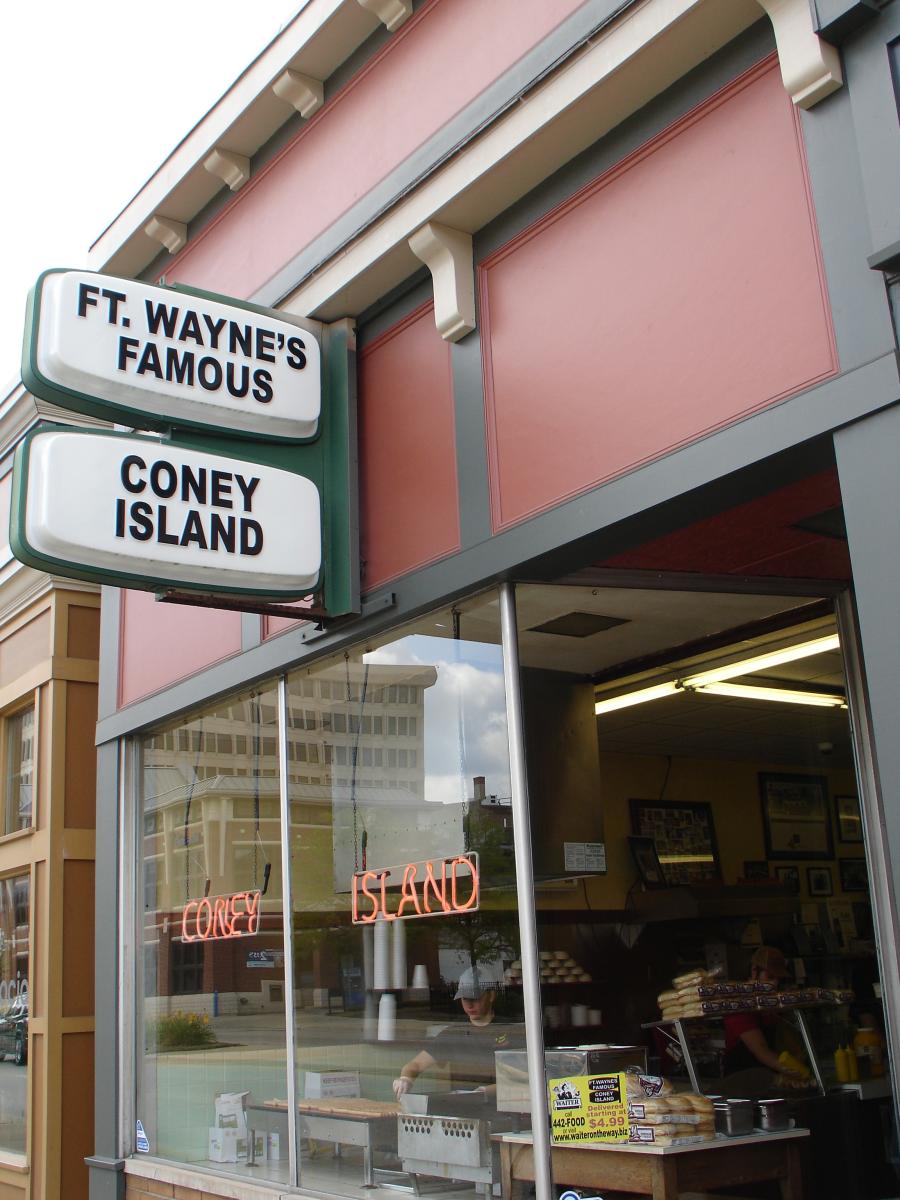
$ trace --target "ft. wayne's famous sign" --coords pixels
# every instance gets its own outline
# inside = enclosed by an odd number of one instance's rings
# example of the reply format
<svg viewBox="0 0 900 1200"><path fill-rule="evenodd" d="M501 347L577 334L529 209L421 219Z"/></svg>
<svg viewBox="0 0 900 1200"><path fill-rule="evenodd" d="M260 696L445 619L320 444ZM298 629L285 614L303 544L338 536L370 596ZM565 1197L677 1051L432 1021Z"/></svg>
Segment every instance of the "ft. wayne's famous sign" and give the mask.
<svg viewBox="0 0 900 1200"><path fill-rule="evenodd" d="M242 593L287 598L325 589L324 563L343 568L342 586L331 594L333 612L354 607L349 561L354 532L346 336L326 337L327 355L311 322L293 323L277 313L187 289L171 289L79 271L58 270L42 274L29 300L22 377L30 392L58 406L141 430L163 430L165 438L44 424L31 431L17 450L10 541L16 557L42 570L130 586L183 588L208 593ZM328 411L323 411L323 379L331 380ZM325 537L324 500L333 495Z"/></svg>

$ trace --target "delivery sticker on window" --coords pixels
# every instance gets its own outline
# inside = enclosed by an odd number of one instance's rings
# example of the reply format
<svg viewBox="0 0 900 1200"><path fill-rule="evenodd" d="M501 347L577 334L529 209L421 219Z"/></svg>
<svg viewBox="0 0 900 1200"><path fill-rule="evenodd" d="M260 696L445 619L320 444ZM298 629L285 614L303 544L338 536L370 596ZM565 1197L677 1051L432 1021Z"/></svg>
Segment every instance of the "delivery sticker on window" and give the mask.
<svg viewBox="0 0 900 1200"><path fill-rule="evenodd" d="M137 1119L135 1134L135 1147L138 1152L143 1153L150 1153L150 1144L141 1121Z"/></svg>
<svg viewBox="0 0 900 1200"><path fill-rule="evenodd" d="M582 1075L550 1080L548 1084L548 1094L553 1144L566 1144L581 1145L627 1141L629 1132L626 1085L625 1076L621 1073L605 1075Z"/></svg>

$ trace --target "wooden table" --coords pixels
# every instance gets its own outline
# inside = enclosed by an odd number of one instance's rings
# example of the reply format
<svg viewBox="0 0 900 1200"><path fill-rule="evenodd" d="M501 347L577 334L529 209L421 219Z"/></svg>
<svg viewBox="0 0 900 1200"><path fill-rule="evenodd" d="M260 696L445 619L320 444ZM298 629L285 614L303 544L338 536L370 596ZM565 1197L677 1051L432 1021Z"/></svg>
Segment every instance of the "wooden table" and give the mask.
<svg viewBox="0 0 900 1200"><path fill-rule="evenodd" d="M554 1183L574 1187L604 1189L651 1197L655 1200L677 1200L683 1191L702 1191L732 1185L777 1180L783 1200L803 1200L800 1147L809 1130L795 1129L784 1132L733 1137L717 1136L714 1140L673 1147L660 1147L631 1145L551 1146L551 1158ZM535 1180L532 1134L506 1134L494 1135L500 1149L502 1195L505 1200L513 1200L519 1182Z"/></svg>
<svg viewBox="0 0 900 1200"><path fill-rule="evenodd" d="M374 1178L373 1151L384 1150L396 1153L397 1143L397 1116L403 1111L398 1103L354 1098L325 1098L313 1100L300 1100L297 1105L300 1116L300 1136L331 1142L338 1146L349 1145L363 1148L363 1186L369 1188L376 1186ZM248 1106L249 1110L288 1114L286 1101L271 1100L257 1106Z"/></svg>

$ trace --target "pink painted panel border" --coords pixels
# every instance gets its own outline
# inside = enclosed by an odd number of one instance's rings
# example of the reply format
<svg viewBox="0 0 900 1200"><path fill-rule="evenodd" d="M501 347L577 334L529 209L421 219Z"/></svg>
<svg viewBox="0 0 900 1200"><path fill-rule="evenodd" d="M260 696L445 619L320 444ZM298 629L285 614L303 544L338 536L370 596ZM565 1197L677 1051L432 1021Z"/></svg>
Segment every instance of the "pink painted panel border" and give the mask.
<svg viewBox="0 0 900 1200"><path fill-rule="evenodd" d="M495 532L557 505L604 482L737 421L833 375L839 367L799 117L781 86L776 55L772 55L746 72L523 231L482 263L479 269L480 318L485 386L485 416L489 466L492 527ZM540 493L538 457L545 454L546 445L530 444L511 424L512 403L504 411L498 398L494 345L498 324L497 306L491 292L491 272L614 184L645 163L660 149L667 147L747 89L769 80L789 115L807 222L809 269L814 273L817 311L804 317L816 321L820 350L819 362L801 379L792 379L788 385L717 419L713 414L705 424L664 444L647 444L645 453L612 465L589 478L578 478L576 472L557 472L558 488L530 503L522 501L521 476L528 471ZM520 487L514 503L509 503L510 480L518 471ZM516 396L516 403L527 407L528 399L523 389ZM536 329L530 328L529 353L534 354ZM506 312L498 318L508 327L515 320ZM647 279L647 295L649 304L654 280ZM596 343L590 344L589 353L600 353ZM559 396L552 396L552 405L560 406Z"/></svg>
<svg viewBox="0 0 900 1200"><path fill-rule="evenodd" d="M177 606L157 602L152 593L122 589L120 610L118 707L122 707L139 700L241 651L241 613L221 610Z"/></svg>
<svg viewBox="0 0 900 1200"><path fill-rule="evenodd" d="M388 41L188 243L164 268L165 279L213 289L241 297L249 296L397 167L585 0L488 0L429 0ZM506 21L507 37L497 36Z"/></svg>
<svg viewBox="0 0 900 1200"><path fill-rule="evenodd" d="M433 324L433 304L429 300L364 348L359 358L360 500L360 542L365 565L362 590L368 591L457 552L461 548L457 486L455 422L450 349ZM409 371L399 373L396 386L386 389L393 399L392 424L367 438L374 414L369 411L366 374L372 359L403 338L423 339L435 373L427 379L432 407L428 413L407 401L404 390L414 385ZM409 439L411 430L419 434L405 454L393 444L398 436ZM419 455L427 457L427 463L416 462ZM391 376L392 364L387 364L387 378Z"/></svg>

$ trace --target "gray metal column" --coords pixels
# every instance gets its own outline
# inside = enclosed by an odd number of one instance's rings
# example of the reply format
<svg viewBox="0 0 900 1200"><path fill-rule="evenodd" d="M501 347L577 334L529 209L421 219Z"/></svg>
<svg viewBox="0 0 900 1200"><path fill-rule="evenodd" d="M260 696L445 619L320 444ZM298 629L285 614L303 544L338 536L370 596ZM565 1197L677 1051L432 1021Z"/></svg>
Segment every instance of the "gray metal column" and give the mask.
<svg viewBox="0 0 900 1200"><path fill-rule="evenodd" d="M896 893L886 835L887 823L874 755L872 725L860 648L857 620L851 595L846 593L838 601L837 610L843 659L847 682L849 705L871 896L888 1046L888 1058L894 1095L900 1096L900 979L900 956L898 952ZM895 1121L900 1127L900 1111L895 1103L894 1110Z"/></svg>
<svg viewBox="0 0 900 1200"><path fill-rule="evenodd" d="M278 682L278 714L279 718L278 737L280 792L282 893L284 953L286 1041L286 1082L288 1113L288 1131L290 1174L292 1184L299 1187L300 1173L297 1100L296 1093L296 1034L295 1017L293 913L290 832L290 787L287 736L288 726L287 678L280 676Z"/></svg>
<svg viewBox="0 0 900 1200"><path fill-rule="evenodd" d="M542 1016L529 809L518 651L515 593L513 584L504 583L500 592L500 612L510 758L511 796L524 1001L526 1037L526 1055L529 1074L536 1200L550 1200L553 1194L550 1159L549 1124L544 1063L543 1022Z"/></svg>
<svg viewBox="0 0 900 1200"><path fill-rule="evenodd" d="M95 1076L94 1099L95 1125L95 1152L87 1161L89 1172L90 1200L122 1200L125 1188L124 1163L120 1154L119 1102L120 1096L118 1030L119 940L119 745L114 742L99 746L97 780L95 890Z"/></svg>
<svg viewBox="0 0 900 1200"><path fill-rule="evenodd" d="M849 597L839 608L844 656L848 677L851 715L871 876L873 911L876 925L886 1023L895 1096L900 1095L900 979L898 975L898 893L900 889L900 738L897 733L900 710L900 473L897 454L900 447L900 407L894 406L835 433L834 442L852 566L856 621Z"/></svg>

